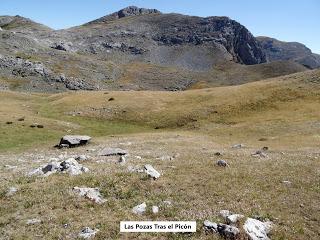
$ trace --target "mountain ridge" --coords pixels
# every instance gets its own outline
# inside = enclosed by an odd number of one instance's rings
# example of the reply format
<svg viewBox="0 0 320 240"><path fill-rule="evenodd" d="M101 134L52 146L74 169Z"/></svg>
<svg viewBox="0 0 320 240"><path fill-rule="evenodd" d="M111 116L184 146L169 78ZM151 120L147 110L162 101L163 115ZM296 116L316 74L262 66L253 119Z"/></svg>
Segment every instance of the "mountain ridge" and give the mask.
<svg viewBox="0 0 320 240"><path fill-rule="evenodd" d="M0 17L0 27L4 26L0 32L0 64L2 81L5 86L30 91L99 90L103 89L118 90L183 90L203 86L232 85L255 81L302 71L317 66L311 66L294 58L280 59L281 63L277 64L277 58L267 62L268 49L261 46L262 42L255 38L247 28L239 23L227 17L199 17L172 13L166 14L154 9L147 9L131 6L79 26L60 30L53 30L31 20L20 16L10 17Z"/></svg>

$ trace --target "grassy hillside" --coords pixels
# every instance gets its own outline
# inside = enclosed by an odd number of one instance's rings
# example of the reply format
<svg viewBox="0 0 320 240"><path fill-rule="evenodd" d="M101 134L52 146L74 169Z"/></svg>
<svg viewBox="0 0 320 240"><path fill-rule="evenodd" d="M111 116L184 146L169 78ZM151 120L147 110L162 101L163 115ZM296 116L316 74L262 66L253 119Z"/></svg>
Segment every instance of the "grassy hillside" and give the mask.
<svg viewBox="0 0 320 240"><path fill-rule="evenodd" d="M196 239L220 239L218 235L206 235L202 228L203 220L223 221L217 213L224 208L249 217L258 217L274 221L271 239L319 239L319 224L319 169L320 71L314 70L242 85L175 92L128 91L124 92L72 92L52 95L0 92L0 133L0 223L2 236L6 239L77 239L77 234L86 226L100 230L95 239ZM119 234L119 222L123 220L196 220L198 228L196 234ZM60 156L66 158L83 154L91 158L83 163L91 172L72 177L65 174L56 174L46 178L26 177L26 173ZM65 134L88 134L94 137L88 146L71 149L58 150L51 147ZM99 187L106 202L100 206L75 195L70 190L75 186ZM97 152L107 146L124 148L130 152L125 166L117 165L117 157L97 157ZM128 172L128 167L141 167L148 162L163 174L157 181L150 181L144 174ZM154 215L149 210L142 216L133 215L131 208L145 201L148 206L160 205L160 214ZM252 153L264 146L270 147L266 158L252 157ZM218 159L225 159L231 166L223 170L214 165ZM18 192L10 197L6 195L8 187L17 186ZM26 224L27 220L33 218L41 219L41 223L33 225ZM232 149L231 144L244 143L246 147L239 149ZM30 128L31 124L41 124L45 128ZM171 207L163 205L164 200L172 201ZM220 152L223 156L216 156L215 152ZM24 121L17 121L24 116Z"/></svg>
<svg viewBox="0 0 320 240"><path fill-rule="evenodd" d="M319 105L319 71L311 71L300 73L239 86L225 87L177 92L149 92L145 91L135 92L89 92L67 93L52 96L49 103L50 109L55 109L60 114L68 112L80 112L84 116L107 120L133 123L159 129L174 128L193 129L216 136L220 136L227 141L229 137L227 133L231 134L232 138L247 139L266 137L273 137L276 143L280 141L291 141L297 130L301 131L299 138L313 135L317 129L317 122L320 116L318 111ZM315 133L314 138L320 137Z"/></svg>

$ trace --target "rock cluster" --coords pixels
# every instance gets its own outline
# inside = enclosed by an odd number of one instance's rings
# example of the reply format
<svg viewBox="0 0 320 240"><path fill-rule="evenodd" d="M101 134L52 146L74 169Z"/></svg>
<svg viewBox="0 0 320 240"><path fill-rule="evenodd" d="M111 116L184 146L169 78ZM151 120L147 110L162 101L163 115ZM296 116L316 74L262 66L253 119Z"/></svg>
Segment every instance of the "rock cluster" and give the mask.
<svg viewBox="0 0 320 240"><path fill-rule="evenodd" d="M221 210L219 214L225 221L227 224L222 223L218 223L212 222L208 220L204 221L203 226L206 231L212 233L218 233L225 239L235 240L239 238L240 234L240 230L237 226L239 222L244 216L240 214L234 214L227 210ZM269 240L268 234L272 227L272 222L263 222L252 218L248 218L244 224L243 229L250 240Z"/></svg>
<svg viewBox="0 0 320 240"><path fill-rule="evenodd" d="M61 162L52 162L42 167L40 167L32 171L27 175L32 176L44 176L46 177L54 173L60 172L64 173L68 173L70 175L79 175L83 173L87 172L90 170L88 168L84 167L80 164L73 158L71 158Z"/></svg>

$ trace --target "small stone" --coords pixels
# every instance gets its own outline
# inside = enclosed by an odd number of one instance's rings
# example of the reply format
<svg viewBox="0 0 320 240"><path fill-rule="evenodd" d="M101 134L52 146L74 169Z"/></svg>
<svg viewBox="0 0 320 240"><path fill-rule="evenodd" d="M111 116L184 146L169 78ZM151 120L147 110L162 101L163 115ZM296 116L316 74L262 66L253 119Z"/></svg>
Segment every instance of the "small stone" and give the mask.
<svg viewBox="0 0 320 240"><path fill-rule="evenodd" d="M269 147L265 146L264 147L263 146L261 150L264 151L268 151L269 149Z"/></svg>
<svg viewBox="0 0 320 240"><path fill-rule="evenodd" d="M18 121L24 121L25 119L25 117L21 117L23 118L19 118Z"/></svg>
<svg viewBox="0 0 320 240"><path fill-rule="evenodd" d="M16 187L10 187L7 192L6 195L7 196L11 196L15 194L18 190Z"/></svg>
<svg viewBox="0 0 320 240"><path fill-rule="evenodd" d="M232 148L239 149L245 147L245 145L241 144L236 144L232 146Z"/></svg>
<svg viewBox="0 0 320 240"><path fill-rule="evenodd" d="M235 224L239 222L243 217L244 219L244 216L240 214L234 214L227 216L226 220L227 224Z"/></svg>
<svg viewBox="0 0 320 240"><path fill-rule="evenodd" d="M136 206L132 209L132 212L135 214L141 215L145 213L146 211L147 206L145 202L141 204Z"/></svg>
<svg viewBox="0 0 320 240"><path fill-rule="evenodd" d="M85 239L89 239L95 236L96 234L99 230L97 229L91 229L90 227L86 227L79 233L79 237Z"/></svg>
<svg viewBox="0 0 320 240"><path fill-rule="evenodd" d="M11 121L7 121L6 124L9 125L13 124L13 122Z"/></svg>
<svg viewBox="0 0 320 240"><path fill-rule="evenodd" d="M266 158L267 156L267 154L260 150L256 151L255 153L251 154L253 157L261 157Z"/></svg>
<svg viewBox="0 0 320 240"><path fill-rule="evenodd" d="M217 166L222 167L228 167L229 166L227 162L223 160L218 160L216 163Z"/></svg>
<svg viewBox="0 0 320 240"><path fill-rule="evenodd" d="M79 162L88 160L88 157L85 155L81 155L79 156L78 156L74 159L78 161L79 161Z"/></svg>
<svg viewBox="0 0 320 240"><path fill-rule="evenodd" d="M160 177L160 173L151 166L153 165L148 164L147 163L144 167L146 173L155 180L156 179Z"/></svg>
<svg viewBox="0 0 320 240"><path fill-rule="evenodd" d="M166 206L171 206L172 204L172 202L168 200L164 200L166 201L163 201L163 204Z"/></svg>
<svg viewBox="0 0 320 240"><path fill-rule="evenodd" d="M233 214L228 210L221 210L219 213L219 214L222 218L227 219L228 215L229 216Z"/></svg>
<svg viewBox="0 0 320 240"><path fill-rule="evenodd" d="M126 159L125 156L120 156L119 161L118 162L122 165L124 165L126 163Z"/></svg>
<svg viewBox="0 0 320 240"><path fill-rule="evenodd" d="M107 201L105 199L104 200L98 188L94 188L80 187L75 187L74 186L73 191L80 196L84 197L92 201L93 201L98 204L101 204Z"/></svg>
<svg viewBox="0 0 320 240"><path fill-rule="evenodd" d="M153 214L157 214L159 211L159 207L157 206L152 206L152 210Z"/></svg>
<svg viewBox="0 0 320 240"><path fill-rule="evenodd" d="M31 225L40 224L42 221L39 219L28 219L26 223L28 224L26 225Z"/></svg>
<svg viewBox="0 0 320 240"><path fill-rule="evenodd" d="M281 182L285 184L287 185L291 185L293 183L290 181L285 180Z"/></svg>
<svg viewBox="0 0 320 240"><path fill-rule="evenodd" d="M260 138L259 141L267 141L269 139L265 138Z"/></svg>
<svg viewBox="0 0 320 240"><path fill-rule="evenodd" d="M223 155L219 152L215 152L214 155L217 156L221 156Z"/></svg>

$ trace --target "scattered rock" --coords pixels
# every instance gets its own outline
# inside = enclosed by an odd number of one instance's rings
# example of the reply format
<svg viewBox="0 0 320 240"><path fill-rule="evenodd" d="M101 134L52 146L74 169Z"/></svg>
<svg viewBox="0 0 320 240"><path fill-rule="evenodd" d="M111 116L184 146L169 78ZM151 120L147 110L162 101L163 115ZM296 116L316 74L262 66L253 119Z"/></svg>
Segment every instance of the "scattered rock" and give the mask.
<svg viewBox="0 0 320 240"><path fill-rule="evenodd" d="M160 173L151 166L153 165L148 164L147 163L144 167L145 172L149 175L148 176L152 177L155 180L160 177Z"/></svg>
<svg viewBox="0 0 320 240"><path fill-rule="evenodd" d="M66 172L71 175L79 175L85 172L88 172L89 170L88 168L84 167L80 164L73 158L71 158L69 159L64 161L60 163L60 171L62 172Z"/></svg>
<svg viewBox="0 0 320 240"><path fill-rule="evenodd" d="M224 224L218 224L218 233L226 239L234 240L239 238L238 237L240 233L239 229L236 227Z"/></svg>
<svg viewBox="0 0 320 240"><path fill-rule="evenodd" d="M139 167L129 166L127 167L129 168L127 168L129 172L133 172L142 173L145 171Z"/></svg>
<svg viewBox="0 0 320 240"><path fill-rule="evenodd" d="M291 181L285 180L281 182L287 185L291 185L293 183Z"/></svg>
<svg viewBox="0 0 320 240"><path fill-rule="evenodd" d="M59 43L55 43L50 47L57 50L66 51L70 51L72 46L72 43L68 42L68 43L61 42Z"/></svg>
<svg viewBox="0 0 320 240"><path fill-rule="evenodd" d="M223 155L219 152L215 152L214 155L217 156L221 156Z"/></svg>
<svg viewBox="0 0 320 240"><path fill-rule="evenodd" d="M245 147L245 145L241 144L236 144L232 146L232 148L239 149Z"/></svg>
<svg viewBox="0 0 320 240"><path fill-rule="evenodd" d="M218 160L216 163L217 166L222 167L228 167L229 165L226 161L222 160Z"/></svg>
<svg viewBox="0 0 320 240"><path fill-rule="evenodd" d="M267 141L269 139L265 138L260 138L259 141Z"/></svg>
<svg viewBox="0 0 320 240"><path fill-rule="evenodd" d="M166 155L164 156L163 156L156 158L162 161L169 161L170 159L170 161L174 159L174 158L175 157Z"/></svg>
<svg viewBox="0 0 320 240"><path fill-rule="evenodd" d="M91 139L91 137L89 136L71 135L66 135L61 139L59 145L58 143L57 147L63 147L68 146L69 148L74 147L75 147L87 144Z"/></svg>
<svg viewBox="0 0 320 240"><path fill-rule="evenodd" d="M205 220L203 224L205 231L206 231L214 233L217 233L218 231L218 224L207 220L206 221Z"/></svg>
<svg viewBox="0 0 320 240"><path fill-rule="evenodd" d="M104 149L100 151L98 155L101 156L107 156L126 155L127 153L127 151L120 148L104 148Z"/></svg>
<svg viewBox="0 0 320 240"><path fill-rule="evenodd" d="M22 117L17 120L19 121L24 121L25 119L25 117Z"/></svg>
<svg viewBox="0 0 320 240"><path fill-rule="evenodd" d="M159 207L157 206L152 206L152 210L153 214L157 214L159 211Z"/></svg>
<svg viewBox="0 0 320 240"><path fill-rule="evenodd" d="M49 175L56 172L60 170L61 167L59 162L53 162L51 163L50 163L42 168L41 169L42 173L45 174Z"/></svg>
<svg viewBox="0 0 320 240"><path fill-rule="evenodd" d="M122 157L121 155L118 162L122 165L124 165L126 163L126 159L125 156L122 155Z"/></svg>
<svg viewBox="0 0 320 240"><path fill-rule="evenodd" d="M265 146L260 150L264 151L268 151L269 149L269 147Z"/></svg>
<svg viewBox="0 0 320 240"><path fill-rule="evenodd" d="M145 213L146 211L147 206L145 202L141 204L136 206L132 209L132 211L134 214L138 214L141 215Z"/></svg>
<svg viewBox="0 0 320 240"><path fill-rule="evenodd" d="M116 100L112 97L108 99L108 101L112 101Z"/></svg>
<svg viewBox="0 0 320 240"><path fill-rule="evenodd" d="M10 187L7 192L6 195L7 196L9 197L10 196L14 195L18 190L16 187Z"/></svg>
<svg viewBox="0 0 320 240"><path fill-rule="evenodd" d="M232 215L232 213L228 210L221 210L219 213L220 216L226 220L228 216Z"/></svg>
<svg viewBox="0 0 320 240"><path fill-rule="evenodd" d="M226 220L227 224L235 224L239 222L243 217L244 219L244 216L240 214L234 214L227 216Z"/></svg>
<svg viewBox="0 0 320 240"><path fill-rule="evenodd" d="M36 127L41 129L45 127L42 125L36 125L38 126Z"/></svg>
<svg viewBox="0 0 320 240"><path fill-rule="evenodd" d="M267 156L268 155L261 150L257 150L259 151L254 152L256 153L250 154L254 157L261 157L266 158Z"/></svg>
<svg viewBox="0 0 320 240"><path fill-rule="evenodd" d="M163 201L163 204L166 206L171 206L172 204L172 202L168 200L164 200L166 201Z"/></svg>
<svg viewBox="0 0 320 240"><path fill-rule="evenodd" d="M31 219L27 220L26 224L27 222L27 225L31 225L40 224L42 221L39 219Z"/></svg>
<svg viewBox="0 0 320 240"><path fill-rule="evenodd" d="M17 167L18 166L6 165L4 167L9 170L16 169Z"/></svg>
<svg viewBox="0 0 320 240"><path fill-rule="evenodd" d="M78 236L81 238L85 239L89 239L95 236L96 234L99 230L97 229L92 229L89 227L84 227L86 228L82 229Z"/></svg>
<svg viewBox="0 0 320 240"><path fill-rule="evenodd" d="M98 204L101 204L107 201L105 199L104 200L98 188L94 188L80 187L75 187L74 186L73 191L80 196L84 197L92 201L93 201Z"/></svg>
<svg viewBox="0 0 320 240"><path fill-rule="evenodd" d="M7 121L6 124L9 125L13 124L13 122L11 121Z"/></svg>
<svg viewBox="0 0 320 240"><path fill-rule="evenodd" d="M74 159L80 162L85 161L89 159L88 156L84 155L80 155L78 156Z"/></svg>
<svg viewBox="0 0 320 240"><path fill-rule="evenodd" d="M262 222L256 219L250 218L248 218L245 223L243 227L250 240L269 240L268 233L271 231L272 227L272 222Z"/></svg>

